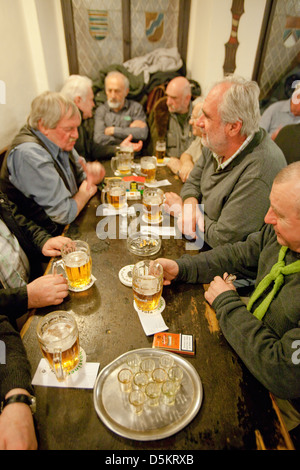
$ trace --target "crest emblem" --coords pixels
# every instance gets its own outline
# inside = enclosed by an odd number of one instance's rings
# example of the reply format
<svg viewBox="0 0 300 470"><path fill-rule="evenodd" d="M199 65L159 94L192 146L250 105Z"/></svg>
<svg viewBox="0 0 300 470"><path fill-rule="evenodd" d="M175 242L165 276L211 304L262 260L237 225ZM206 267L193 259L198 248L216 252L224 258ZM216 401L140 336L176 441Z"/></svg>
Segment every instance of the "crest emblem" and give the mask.
<svg viewBox="0 0 300 470"><path fill-rule="evenodd" d="M164 13L150 12L145 12L146 34L147 39L151 42L157 42L162 38L164 30Z"/></svg>
<svg viewBox="0 0 300 470"><path fill-rule="evenodd" d="M88 10L89 24L89 31L92 37L97 40L101 40L105 39L108 35L108 14L107 10Z"/></svg>

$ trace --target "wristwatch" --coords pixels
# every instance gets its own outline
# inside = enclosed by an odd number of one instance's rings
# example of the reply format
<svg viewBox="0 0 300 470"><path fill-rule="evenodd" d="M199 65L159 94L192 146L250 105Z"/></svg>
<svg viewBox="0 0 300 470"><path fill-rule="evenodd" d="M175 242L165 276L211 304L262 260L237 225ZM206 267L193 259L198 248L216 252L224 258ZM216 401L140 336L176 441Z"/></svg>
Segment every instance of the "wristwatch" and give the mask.
<svg viewBox="0 0 300 470"><path fill-rule="evenodd" d="M16 394L9 397L1 402L1 408L0 410L1 414L4 408L4 407L10 404L15 403L22 403L26 404L30 407L32 414L34 414L36 410L36 399L35 397L31 395L21 394Z"/></svg>

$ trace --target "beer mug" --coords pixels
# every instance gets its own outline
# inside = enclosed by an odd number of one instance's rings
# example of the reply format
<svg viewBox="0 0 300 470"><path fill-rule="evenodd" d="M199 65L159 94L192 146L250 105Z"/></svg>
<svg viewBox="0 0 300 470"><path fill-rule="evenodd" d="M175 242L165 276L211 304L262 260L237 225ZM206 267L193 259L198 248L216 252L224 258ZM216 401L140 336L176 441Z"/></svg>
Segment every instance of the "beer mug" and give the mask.
<svg viewBox="0 0 300 470"><path fill-rule="evenodd" d="M145 182L148 183L155 181L156 173L156 166L157 160L156 162L156 157L150 156L146 156L148 157L143 157L140 159L141 167L141 175L145 177Z"/></svg>
<svg viewBox="0 0 300 470"><path fill-rule="evenodd" d="M91 270L92 264L89 246L86 242L79 240L72 240L62 246L61 251L62 259L53 263L52 272L56 272L59 265L64 269L70 288L79 291L84 289L91 281Z"/></svg>
<svg viewBox="0 0 300 470"><path fill-rule="evenodd" d="M143 260L134 265L132 276L132 281L133 295L137 308L148 313L156 309L159 303L162 294L163 286L163 267L155 261Z"/></svg>
<svg viewBox="0 0 300 470"><path fill-rule="evenodd" d="M121 143L119 147L117 147L117 155L120 154L128 154L130 157L132 161L134 157L134 152L133 145L131 144L127 145L123 145Z"/></svg>
<svg viewBox="0 0 300 470"><path fill-rule="evenodd" d="M112 178L107 180L106 188L102 189L101 200L103 204L107 203L114 207L117 210L121 209L125 206L126 202L126 188L125 184L122 179L116 178Z"/></svg>
<svg viewBox="0 0 300 470"><path fill-rule="evenodd" d="M54 372L58 381L62 381L66 379L68 373L74 369L79 364L79 336L77 324L73 316L69 313L65 311L55 311L46 315L39 320L37 327L37 335L39 344L42 354L47 361Z"/></svg>
<svg viewBox="0 0 300 470"><path fill-rule="evenodd" d="M163 140L158 140L156 143L156 154L157 162L158 164L162 164L164 163L164 159L166 155L166 142Z"/></svg>
<svg viewBox="0 0 300 470"><path fill-rule="evenodd" d="M146 222L153 223L157 223L161 222L162 218L162 207L164 200L164 193L161 189L157 188L146 188L143 193L143 202L144 218Z"/></svg>
<svg viewBox="0 0 300 470"><path fill-rule="evenodd" d="M111 158L111 168L115 175L116 174L122 176L130 175L131 173L131 167L133 160L133 154L131 153L126 152L124 153L117 153L117 155L116 156Z"/></svg>

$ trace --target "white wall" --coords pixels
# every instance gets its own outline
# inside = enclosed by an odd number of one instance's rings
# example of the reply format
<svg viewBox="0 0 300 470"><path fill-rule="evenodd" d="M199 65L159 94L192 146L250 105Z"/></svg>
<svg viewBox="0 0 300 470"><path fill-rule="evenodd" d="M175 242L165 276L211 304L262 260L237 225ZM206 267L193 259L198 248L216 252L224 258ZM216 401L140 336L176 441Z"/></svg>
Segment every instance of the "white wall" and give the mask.
<svg viewBox="0 0 300 470"><path fill-rule="evenodd" d="M0 150L9 144L12 138L20 127L24 124L30 108L30 104L34 97L46 89L59 89L68 75L68 67L62 19L61 15L60 0L0 0L0 79L5 83L6 93L5 104L1 99L0 106Z"/></svg>
<svg viewBox="0 0 300 470"><path fill-rule="evenodd" d="M228 41L230 36L232 23L232 17L231 10L232 0L192 0L191 4L190 25L188 42L187 67L188 76L194 79L200 83L202 90L202 94L205 95L213 83L223 77L223 68L225 57L225 45ZM236 69L234 73L251 79L266 1L267 0L245 0L244 5L244 12L240 19L237 35L239 44L236 56Z"/></svg>
<svg viewBox="0 0 300 470"><path fill-rule="evenodd" d="M15 134L24 123L30 108L30 104L35 96L47 89L58 91L69 74L60 0L0 0L0 79L6 84L6 103L2 105L1 81L0 85L0 150L9 144ZM222 77L225 54L225 43L229 40L232 20L231 11L232 0L192 0L188 44L187 66L188 76L200 82L203 94L207 92L212 83ZM245 11L241 18L238 30L239 46L236 58L237 67L236 73L251 78L266 0L245 0Z"/></svg>

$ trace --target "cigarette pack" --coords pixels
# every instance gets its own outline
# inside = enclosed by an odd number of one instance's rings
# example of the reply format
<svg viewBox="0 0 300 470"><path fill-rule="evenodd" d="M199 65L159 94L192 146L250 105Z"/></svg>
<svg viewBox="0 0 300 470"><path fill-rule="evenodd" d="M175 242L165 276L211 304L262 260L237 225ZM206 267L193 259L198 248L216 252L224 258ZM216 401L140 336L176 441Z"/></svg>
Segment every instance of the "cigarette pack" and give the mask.
<svg viewBox="0 0 300 470"><path fill-rule="evenodd" d="M145 177L139 176L125 176L127 177L123 177L123 181L125 182L127 195L127 199L140 199L142 194L144 190L145 181Z"/></svg>
<svg viewBox="0 0 300 470"><path fill-rule="evenodd" d="M192 335L181 334L179 333L160 332L155 334L154 335L153 343L152 347L155 348L163 349L182 354L195 355L194 339Z"/></svg>

